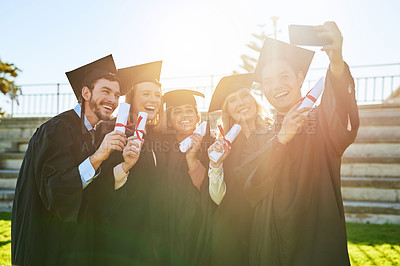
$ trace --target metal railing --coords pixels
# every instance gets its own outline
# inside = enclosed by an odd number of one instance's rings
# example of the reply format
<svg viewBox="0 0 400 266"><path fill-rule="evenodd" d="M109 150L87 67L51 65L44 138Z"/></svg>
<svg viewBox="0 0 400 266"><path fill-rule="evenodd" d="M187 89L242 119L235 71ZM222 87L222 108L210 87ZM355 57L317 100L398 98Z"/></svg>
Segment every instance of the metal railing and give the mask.
<svg viewBox="0 0 400 266"><path fill-rule="evenodd" d="M51 83L49 84L30 84L20 85L22 93L14 99L4 95L0 95L0 107L9 115L17 117L46 116L51 116L72 108L77 104L76 99L69 84L65 83ZM394 91L400 86L400 63L395 64L390 64L359 66L350 67L354 77L356 88L356 97L359 104L380 103L393 95ZM205 99L199 98L198 103L199 108L203 111L207 110L214 89L219 81L224 75L206 75L202 76L180 77L164 78L161 80L164 92L174 89L183 88L195 90L199 91L205 94ZM310 69L303 87L303 93L307 91L315 84L319 77L325 75L326 69L322 68ZM267 103L263 96L259 95L262 102ZM370 75L371 71L375 75Z"/></svg>

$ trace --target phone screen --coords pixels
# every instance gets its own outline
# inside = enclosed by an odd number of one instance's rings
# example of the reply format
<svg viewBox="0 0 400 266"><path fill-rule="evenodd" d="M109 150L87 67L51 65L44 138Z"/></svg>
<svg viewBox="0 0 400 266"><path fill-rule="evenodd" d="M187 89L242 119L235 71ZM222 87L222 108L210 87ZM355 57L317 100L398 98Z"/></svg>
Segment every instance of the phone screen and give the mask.
<svg viewBox="0 0 400 266"><path fill-rule="evenodd" d="M314 26L294 25L289 25L289 36L290 42L291 44L309 46L323 46L327 44L329 44L330 41L326 39L319 38L316 31L314 30Z"/></svg>

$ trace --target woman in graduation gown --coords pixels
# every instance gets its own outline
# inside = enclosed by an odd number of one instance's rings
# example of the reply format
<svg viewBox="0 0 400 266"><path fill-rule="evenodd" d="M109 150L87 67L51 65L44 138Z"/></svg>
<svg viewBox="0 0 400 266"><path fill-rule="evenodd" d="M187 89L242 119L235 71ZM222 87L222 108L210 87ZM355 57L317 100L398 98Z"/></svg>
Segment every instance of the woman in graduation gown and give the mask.
<svg viewBox="0 0 400 266"><path fill-rule="evenodd" d="M164 194L167 198L168 205L167 220L168 221L166 230L167 234L168 258L166 265L198 265L202 259L197 257L198 252L202 252L197 248L203 248L202 244L198 242L203 220L202 208L201 203L202 193L208 199L208 186L203 184L206 174L206 166L208 165L207 154L206 150L208 146L203 140L203 136L193 132L200 123L200 116L194 96L205 96L201 93L189 90L175 90L166 93L163 97L166 107L166 120L164 120L167 130L163 131L166 142L165 149L166 157L165 182L166 182ZM187 151L181 152L179 144L188 137L191 139L192 145ZM205 134L206 129L205 124L203 128Z"/></svg>
<svg viewBox="0 0 400 266"><path fill-rule="evenodd" d="M146 128L140 146L136 142L139 138L137 131L127 128L128 142L123 152L114 152L102 167L103 178L99 179L97 192L98 192L96 240L96 265L155 265L159 259L157 238L152 230L152 212L159 212L159 208L150 208L153 191L157 186L160 176L159 167L163 160L161 153L157 148L162 115L161 100L162 91L159 81L162 61L150 63L118 70L123 84L131 89L126 93L126 102L131 105L129 123L137 122L139 111L148 113ZM115 128L115 121L111 123L104 123L99 127L103 134Z"/></svg>
<svg viewBox="0 0 400 266"><path fill-rule="evenodd" d="M211 151L226 152L216 163L210 159L209 180L210 195L214 202L219 205L214 215L211 236L212 241L211 252L211 265L248 265L249 259L248 247L251 234L251 228L253 217L253 212L251 207L244 196L243 188L246 180L236 177L234 169L248 156L247 151L249 146L259 146L269 140L269 123L261 117L262 111L261 107L249 91L253 81L253 74L243 74L225 77L220 81L214 92L210 105L209 112L222 109L223 132L228 132L234 124L240 124L242 130L231 145L221 137L208 149L209 155Z"/></svg>

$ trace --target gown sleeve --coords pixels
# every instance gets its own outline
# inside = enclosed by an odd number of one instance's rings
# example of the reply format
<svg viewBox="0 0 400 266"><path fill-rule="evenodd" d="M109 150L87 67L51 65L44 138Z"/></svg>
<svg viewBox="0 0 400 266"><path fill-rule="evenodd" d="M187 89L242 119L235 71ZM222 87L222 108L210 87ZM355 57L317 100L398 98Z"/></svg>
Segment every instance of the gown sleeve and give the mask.
<svg viewBox="0 0 400 266"><path fill-rule="evenodd" d="M35 180L40 197L47 210L56 214L61 220L71 222L77 222L79 211L81 206L83 187L78 167L81 162L77 163L73 153L76 142L71 130L62 120L58 120L53 127L45 127L34 143L33 159L35 172Z"/></svg>
<svg viewBox="0 0 400 266"><path fill-rule="evenodd" d="M348 146L353 143L356 137L359 125L359 120L357 103L355 97L354 81L349 70L349 68L346 63L344 72L340 78L336 78L329 69L326 76L326 80L325 89L321 100L319 118L323 129L326 129L326 140L332 144L333 149L336 153L337 157L341 157Z"/></svg>

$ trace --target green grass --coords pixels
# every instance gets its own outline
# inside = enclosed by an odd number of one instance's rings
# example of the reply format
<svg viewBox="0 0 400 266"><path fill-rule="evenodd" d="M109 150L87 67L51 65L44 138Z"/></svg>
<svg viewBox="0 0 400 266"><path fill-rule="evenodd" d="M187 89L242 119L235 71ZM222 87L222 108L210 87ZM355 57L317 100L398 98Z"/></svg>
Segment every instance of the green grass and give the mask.
<svg viewBox="0 0 400 266"><path fill-rule="evenodd" d="M11 213L9 212L0 212L0 265L11 265Z"/></svg>
<svg viewBox="0 0 400 266"><path fill-rule="evenodd" d="M352 265L360 265L364 266L369 265L400 265L400 225L381 225L365 224L347 223L348 244L350 259ZM0 212L0 265L11 265L11 259L10 255L11 251L11 213L5 212Z"/></svg>
<svg viewBox="0 0 400 266"><path fill-rule="evenodd" d="M365 224L347 223L348 247L352 265L400 265L400 225L385 225Z"/></svg>

